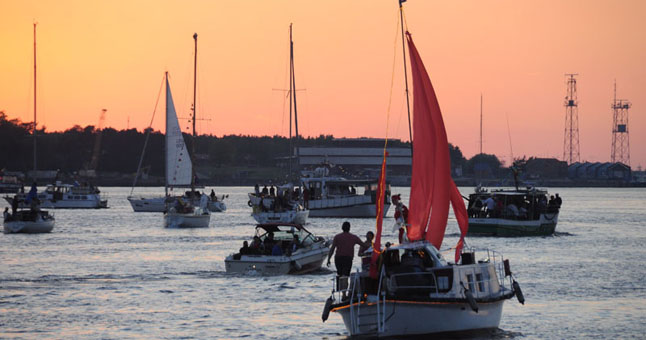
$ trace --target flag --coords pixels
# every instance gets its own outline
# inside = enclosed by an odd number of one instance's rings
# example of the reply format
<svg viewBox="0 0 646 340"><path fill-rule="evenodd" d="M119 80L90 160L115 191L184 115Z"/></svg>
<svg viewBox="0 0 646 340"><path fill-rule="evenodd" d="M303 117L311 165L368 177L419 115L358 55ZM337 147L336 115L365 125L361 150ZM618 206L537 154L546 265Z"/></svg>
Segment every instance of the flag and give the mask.
<svg viewBox="0 0 646 340"><path fill-rule="evenodd" d="M383 212L386 184L385 186L386 168L386 160L388 153L384 148L384 154L377 188L376 211L376 230L370 267L370 276L374 279L376 279L378 274L377 261L378 257L381 252L381 240L383 217L384 213Z"/></svg>

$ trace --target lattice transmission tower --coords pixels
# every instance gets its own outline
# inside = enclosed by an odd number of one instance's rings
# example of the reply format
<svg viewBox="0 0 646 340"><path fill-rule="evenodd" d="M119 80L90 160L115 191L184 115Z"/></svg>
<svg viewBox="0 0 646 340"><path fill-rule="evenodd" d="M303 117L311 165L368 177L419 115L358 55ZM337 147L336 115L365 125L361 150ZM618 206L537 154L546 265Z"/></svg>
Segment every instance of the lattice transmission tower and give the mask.
<svg viewBox="0 0 646 340"><path fill-rule="evenodd" d="M567 96L566 94L564 105L566 109L565 116L565 126L563 150L563 160L570 164L580 161L579 141L578 118L578 106L576 80L575 76L579 74L566 74L567 78Z"/></svg>
<svg viewBox="0 0 646 340"><path fill-rule="evenodd" d="M622 99L617 99L616 81L614 87L614 93L613 102L611 106L613 113L612 141L611 158L612 163L617 162L630 166L629 130L628 127L628 111L632 105L628 100Z"/></svg>

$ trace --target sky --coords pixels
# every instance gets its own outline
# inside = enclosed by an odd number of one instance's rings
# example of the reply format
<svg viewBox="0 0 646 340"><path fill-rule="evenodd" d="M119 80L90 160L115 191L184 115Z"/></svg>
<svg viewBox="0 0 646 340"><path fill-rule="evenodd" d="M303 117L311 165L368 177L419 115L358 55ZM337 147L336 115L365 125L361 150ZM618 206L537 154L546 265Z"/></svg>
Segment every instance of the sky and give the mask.
<svg viewBox="0 0 646 340"><path fill-rule="evenodd" d="M0 0L0 108L11 118L33 121L33 22L37 22L38 125L52 131L97 124L101 109L108 109L104 125L119 129L149 127L164 74L167 70L181 126L188 132L193 86L194 33L198 33L197 129L199 134L287 135L289 131L288 103L282 90L288 87L289 25L293 23L299 132L305 136L368 137L409 139L397 0L329 0L91 1L18 1ZM618 98L630 100L629 126L632 168L646 167L646 24L646 0L526 0L465 0L445 1L409 0L404 3L405 22L424 61L442 109L449 141L460 148L468 159L479 152L480 99L483 95L483 152L496 155L508 164L511 158L525 156L562 158L565 120L566 73L577 73L580 161L611 161L613 84L616 79ZM152 128L163 131L163 97L158 105Z"/></svg>

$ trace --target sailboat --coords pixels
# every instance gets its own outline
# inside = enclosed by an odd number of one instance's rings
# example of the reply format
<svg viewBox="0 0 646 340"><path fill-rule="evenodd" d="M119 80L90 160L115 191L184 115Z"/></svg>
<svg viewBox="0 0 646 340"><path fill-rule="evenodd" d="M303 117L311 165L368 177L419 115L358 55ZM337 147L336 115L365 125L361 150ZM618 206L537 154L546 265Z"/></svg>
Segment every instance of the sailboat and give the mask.
<svg viewBox="0 0 646 340"><path fill-rule="evenodd" d="M192 202L181 198L173 199L169 194L169 187L191 186L192 191L194 191L194 183L193 167L179 124L173 101L167 73L166 74L166 158L166 171L165 192L168 199L166 203L166 210L164 213L164 227L209 227L210 213L208 209L208 199L206 195L202 194L199 206L195 206Z"/></svg>
<svg viewBox="0 0 646 340"><path fill-rule="evenodd" d="M10 201L11 205L11 214L6 207L3 216L3 221L4 233L47 233L53 230L55 222L55 218L46 211L40 210L39 202L37 191L36 182L34 182L28 194L24 197L24 201L19 199L17 195ZM36 89L36 23L34 23L34 113L33 134L34 146L33 150L34 166L34 178L36 178L37 161L37 155L36 132L37 132ZM28 209L19 207L20 203L24 203L30 207Z"/></svg>
<svg viewBox="0 0 646 340"><path fill-rule="evenodd" d="M252 209L252 216L257 222L262 224L269 223L286 223L305 224L309 215L309 210L303 207L302 203L302 192L299 186L294 186L291 182L277 187L275 193L272 185L272 191L262 190L261 192L257 186L255 192L248 194L249 199L248 204ZM296 135L296 143L298 143L298 122L296 106L294 64L294 59L292 33L292 26L290 23L290 87L289 91L290 105L290 153L291 155L292 136L291 132L292 116L292 107L294 115L294 123ZM294 178L292 171L292 158L290 155L289 160L290 178ZM297 161L299 158L299 149L296 145Z"/></svg>
<svg viewBox="0 0 646 340"><path fill-rule="evenodd" d="M483 257L477 260L475 249L462 249L468 226L467 212L461 196L451 177L447 136L438 102L432 84L410 34L406 32L414 89L413 152L411 189L408 218L406 223L409 242L381 247L381 217L377 214L377 233L372 247L370 269L351 274L349 285L339 284L344 278L337 278L331 295L326 302L322 318L324 322L332 311L340 314L349 333L353 336L358 335L376 337L401 336L466 331L497 328L501 319L504 301L516 295L520 303L525 303L519 285L513 278L508 261L496 252L488 250L482 252ZM460 228L461 235L455 250L455 258L451 260L443 257L440 251L447 223L450 204L452 206ZM383 201L385 177L385 151L377 202Z"/></svg>
<svg viewBox="0 0 646 340"><path fill-rule="evenodd" d="M147 197L131 195L141 171L141 167L146 148L148 138L150 132L148 132L140 160L137 173L130 194L127 198L135 212L162 212L166 211L166 206L169 200L168 194L164 197ZM196 89L197 83L196 79L197 75L197 36L196 32L193 36L195 43L194 75L193 102L193 115L192 119L193 127L193 137L195 143L196 131ZM227 196L223 195L220 199L212 192L211 196L207 196L207 209L212 212L222 212L226 211L227 207L224 200ZM191 190L186 192L182 195L176 196L172 196L172 199L180 199L183 201L187 201L194 205L199 205L202 195L195 190L194 178L191 185ZM194 172L192 177L195 177Z"/></svg>

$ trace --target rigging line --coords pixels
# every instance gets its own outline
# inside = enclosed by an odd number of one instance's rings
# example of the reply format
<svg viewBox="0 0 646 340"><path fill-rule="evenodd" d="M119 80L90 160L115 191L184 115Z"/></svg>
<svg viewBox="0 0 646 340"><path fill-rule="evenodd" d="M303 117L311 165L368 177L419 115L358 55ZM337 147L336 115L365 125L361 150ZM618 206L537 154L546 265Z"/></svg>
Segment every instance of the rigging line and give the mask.
<svg viewBox="0 0 646 340"><path fill-rule="evenodd" d="M139 177L143 160L149 139L151 131L152 131L152 126L157 108L159 103L160 98L166 76L164 76L160 85L156 102L153 111L151 120L149 125L146 131L146 135L144 144L143 148L138 165L137 172L135 178L134 177L132 188L131 186L130 196L132 196L133 191Z"/></svg>

